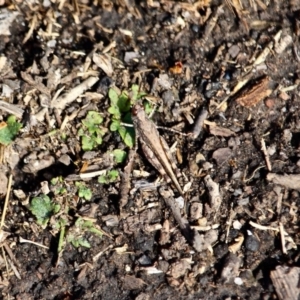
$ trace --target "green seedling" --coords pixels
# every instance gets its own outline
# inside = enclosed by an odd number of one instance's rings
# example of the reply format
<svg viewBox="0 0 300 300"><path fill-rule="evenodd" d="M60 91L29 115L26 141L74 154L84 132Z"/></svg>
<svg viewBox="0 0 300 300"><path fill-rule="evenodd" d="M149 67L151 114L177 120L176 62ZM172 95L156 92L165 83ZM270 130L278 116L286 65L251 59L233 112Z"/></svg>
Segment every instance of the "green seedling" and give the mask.
<svg viewBox="0 0 300 300"><path fill-rule="evenodd" d="M125 151L120 149L116 149L112 151L114 152L113 153L116 163L121 163L125 161L127 155Z"/></svg>
<svg viewBox="0 0 300 300"><path fill-rule="evenodd" d="M49 220L51 216L57 213L60 209L60 205L55 204L47 195L42 194L42 195L33 198L32 200L29 208L32 213L37 219L37 223L40 225L44 228L46 227Z"/></svg>
<svg viewBox="0 0 300 300"><path fill-rule="evenodd" d="M86 232L90 232L99 236L102 237L103 234L102 231L96 228L92 221L81 219L83 218L78 218L75 223L75 230L74 230L68 234L67 238L68 242L72 243L73 246L77 248L77 247L82 246L88 248L90 248L90 243L84 238L81 236Z"/></svg>
<svg viewBox="0 0 300 300"><path fill-rule="evenodd" d="M89 242L85 239L82 237L77 237L71 234L69 234L67 238L67 241L71 243L75 248L77 248L81 246L88 248L92 247L91 246Z"/></svg>
<svg viewBox="0 0 300 300"><path fill-rule="evenodd" d="M0 124L0 144L6 145L6 146L10 144L16 136L21 128L22 126L22 124L17 121L15 116L9 116L5 124L5 122L4 122Z"/></svg>
<svg viewBox="0 0 300 300"><path fill-rule="evenodd" d="M80 182L76 182L75 184L78 188L78 195L80 198L84 198L86 200L91 200L92 196L92 192L91 189L87 188L84 183Z"/></svg>
<svg viewBox="0 0 300 300"><path fill-rule="evenodd" d="M110 89L108 94L111 104L108 110L109 113L112 114L112 122L110 126L110 131L118 131L121 137L125 144L131 148L133 147L135 139L134 131L133 128L123 126L121 122L128 123L132 124L130 110L131 106L146 95L146 93L140 92L138 85L132 85L130 91L123 91L119 95L116 90L112 88Z"/></svg>
<svg viewBox="0 0 300 300"><path fill-rule="evenodd" d="M53 191L55 195L61 195L67 193L67 190L65 186L63 177L60 176L52 178L50 182L53 187L52 189L51 187L51 191Z"/></svg>
<svg viewBox="0 0 300 300"><path fill-rule="evenodd" d="M112 182L115 182L117 179L119 175L119 174L117 170L111 170L109 171L104 175L99 176L98 178L98 182L104 184L108 184Z"/></svg>
<svg viewBox="0 0 300 300"><path fill-rule="evenodd" d="M82 149L85 151L89 151L92 150L102 143L102 138L105 133L105 131L98 125L102 124L103 120L102 116L97 112L95 111L89 111L87 114L86 118L82 121L83 126L79 129L78 134L81 138Z"/></svg>
<svg viewBox="0 0 300 300"><path fill-rule="evenodd" d="M87 231L95 234L101 237L102 237L103 233L102 231L96 228L94 223L93 222L89 220L85 220L82 218L78 218L75 223L75 225L79 230L81 232L85 232Z"/></svg>
<svg viewBox="0 0 300 300"><path fill-rule="evenodd" d="M60 231L58 245L58 253L59 253L63 250L64 244L65 235L67 222L65 219L61 218L58 222L58 227L59 225Z"/></svg>

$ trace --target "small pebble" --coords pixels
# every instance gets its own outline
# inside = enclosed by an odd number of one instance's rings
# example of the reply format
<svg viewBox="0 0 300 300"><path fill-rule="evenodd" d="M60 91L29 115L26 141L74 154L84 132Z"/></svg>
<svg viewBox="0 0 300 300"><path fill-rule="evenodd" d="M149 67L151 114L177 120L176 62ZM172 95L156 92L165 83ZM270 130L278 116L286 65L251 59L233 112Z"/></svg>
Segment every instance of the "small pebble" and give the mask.
<svg viewBox="0 0 300 300"><path fill-rule="evenodd" d="M255 252L259 250L260 246L260 242L253 234L246 236L245 245L246 249L250 251Z"/></svg>
<svg viewBox="0 0 300 300"><path fill-rule="evenodd" d="M151 265L152 263L151 259L146 255L142 255L138 260L138 261L142 266Z"/></svg>

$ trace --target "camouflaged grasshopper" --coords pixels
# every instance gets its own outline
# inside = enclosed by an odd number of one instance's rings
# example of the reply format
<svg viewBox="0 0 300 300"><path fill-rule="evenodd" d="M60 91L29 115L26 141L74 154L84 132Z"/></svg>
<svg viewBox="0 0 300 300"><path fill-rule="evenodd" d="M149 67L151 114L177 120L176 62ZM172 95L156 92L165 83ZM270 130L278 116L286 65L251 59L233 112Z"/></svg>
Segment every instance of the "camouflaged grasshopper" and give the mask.
<svg viewBox="0 0 300 300"><path fill-rule="evenodd" d="M145 155L149 161L159 172L167 181L171 181L182 196L185 195L179 184L176 175L173 173L178 171L170 150L164 138L160 136L158 131L154 123L148 118L142 105L138 104L135 104L132 109L132 119L136 134L136 138L140 140L142 147L143 151Z"/></svg>

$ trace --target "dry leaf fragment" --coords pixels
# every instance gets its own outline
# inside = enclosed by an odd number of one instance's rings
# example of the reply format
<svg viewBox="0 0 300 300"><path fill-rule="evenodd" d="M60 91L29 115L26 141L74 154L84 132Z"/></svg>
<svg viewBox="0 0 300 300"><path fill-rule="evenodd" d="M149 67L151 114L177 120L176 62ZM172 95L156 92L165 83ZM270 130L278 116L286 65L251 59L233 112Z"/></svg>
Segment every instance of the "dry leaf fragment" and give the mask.
<svg viewBox="0 0 300 300"><path fill-rule="evenodd" d="M209 127L210 133L216 136L220 136L227 137L235 135L235 133L231 130L227 128L222 127L214 125L211 124Z"/></svg>
<svg viewBox="0 0 300 300"><path fill-rule="evenodd" d="M51 95L50 90L41 82L41 78L40 81L38 76L37 79L35 79L28 73L21 71L21 75L22 79L34 88L40 91L41 93L46 95L49 96Z"/></svg>
<svg viewBox="0 0 300 300"><path fill-rule="evenodd" d="M270 87L269 89L270 80L268 77L264 77L266 78L261 79L256 85L250 88L246 89L243 93L243 95L239 96L236 100L239 105L246 107L251 107L257 104L264 99L268 97L272 93L272 89Z"/></svg>
<svg viewBox="0 0 300 300"><path fill-rule="evenodd" d="M93 62L101 69L105 72L107 76L111 77L113 73L113 68L112 66L110 57L106 54L102 54L94 53L93 56Z"/></svg>

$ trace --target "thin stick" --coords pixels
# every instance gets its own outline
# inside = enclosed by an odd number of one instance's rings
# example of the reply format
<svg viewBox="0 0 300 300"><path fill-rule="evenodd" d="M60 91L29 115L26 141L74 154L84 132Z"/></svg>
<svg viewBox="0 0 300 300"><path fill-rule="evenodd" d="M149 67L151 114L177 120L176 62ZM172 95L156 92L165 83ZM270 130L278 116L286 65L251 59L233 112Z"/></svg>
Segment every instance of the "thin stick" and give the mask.
<svg viewBox="0 0 300 300"><path fill-rule="evenodd" d="M276 208L277 207L276 211L278 216L280 216L282 205L283 193L280 192L277 198L277 204Z"/></svg>
<svg viewBox="0 0 300 300"><path fill-rule="evenodd" d="M286 249L284 233L283 225L280 221L279 223L279 228L281 240L282 248L282 252L285 254L287 254L287 249Z"/></svg>
<svg viewBox="0 0 300 300"><path fill-rule="evenodd" d="M102 251L101 251L92 258L93 262L96 262L99 258L100 257L107 251L113 248L113 245L109 245L109 246Z"/></svg>
<svg viewBox="0 0 300 300"><path fill-rule="evenodd" d="M19 242L22 243L28 243L33 244L39 247L46 248L44 249L48 249L50 248L42 244L38 243L25 239L20 236L19 238Z"/></svg>
<svg viewBox="0 0 300 300"><path fill-rule="evenodd" d="M269 154L266 148L266 145L264 140L262 137L261 142L262 147L261 150L262 150L264 154L267 167L268 171L272 171L271 162L270 164Z"/></svg>
<svg viewBox="0 0 300 300"><path fill-rule="evenodd" d="M5 250L4 252L4 247L1 247L2 253L3 258L5 262L7 274L9 278L9 272L8 263L6 257Z"/></svg>
<svg viewBox="0 0 300 300"><path fill-rule="evenodd" d="M251 178L246 179L245 176L244 174L243 182L245 183L251 180L252 180L252 179L257 171L260 169L266 167L264 166L260 166L255 169L250 177Z"/></svg>
<svg viewBox="0 0 300 300"><path fill-rule="evenodd" d="M3 225L4 227L4 222L5 218L8 205L9 198L11 189L12 181L12 174L10 174L8 182L7 192L6 194L5 201L3 209L2 218L1 216L0 230L2 230Z"/></svg>

